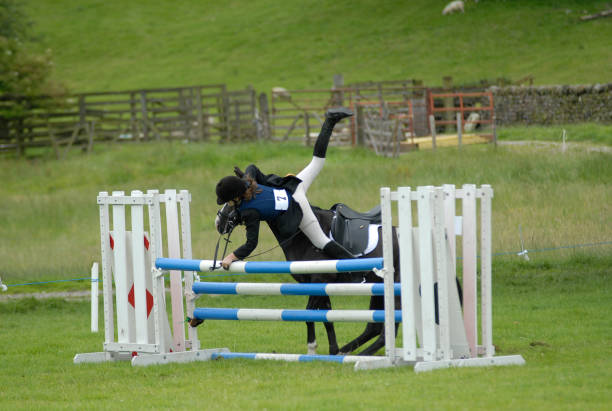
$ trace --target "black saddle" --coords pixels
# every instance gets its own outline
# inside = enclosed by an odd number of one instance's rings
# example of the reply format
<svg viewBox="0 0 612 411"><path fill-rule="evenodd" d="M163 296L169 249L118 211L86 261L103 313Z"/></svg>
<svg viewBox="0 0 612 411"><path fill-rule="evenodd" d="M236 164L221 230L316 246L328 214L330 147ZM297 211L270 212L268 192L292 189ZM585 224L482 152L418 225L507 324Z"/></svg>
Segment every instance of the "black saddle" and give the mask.
<svg viewBox="0 0 612 411"><path fill-rule="evenodd" d="M338 203L331 207L335 214L332 220L331 231L334 239L352 253L357 255L361 254L365 251L368 244L369 224L381 224L381 210L379 205L364 213L357 212L346 205L347 204Z"/></svg>

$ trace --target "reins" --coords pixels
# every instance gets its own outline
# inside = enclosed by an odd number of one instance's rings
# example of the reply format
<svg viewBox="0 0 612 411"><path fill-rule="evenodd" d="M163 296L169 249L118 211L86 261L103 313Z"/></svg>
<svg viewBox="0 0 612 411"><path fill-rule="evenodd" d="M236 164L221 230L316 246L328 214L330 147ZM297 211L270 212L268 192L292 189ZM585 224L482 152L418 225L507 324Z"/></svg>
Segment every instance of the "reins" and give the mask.
<svg viewBox="0 0 612 411"><path fill-rule="evenodd" d="M225 253L230 242L229 238L233 230L228 233L227 238L223 238L223 235L220 235L215 248L215 252L213 264L210 270L213 271L216 269L221 268L216 266L217 259L219 247L219 244L222 238L226 241L224 249L221 259L222 261L225 257ZM288 238L279 243L273 247L267 250L254 254L252 254L244 259L256 257L261 255L266 254L274 250L279 247L281 247L293 239L297 235L302 231L298 230Z"/></svg>
<svg viewBox="0 0 612 411"><path fill-rule="evenodd" d="M217 242L215 249L214 258L212 266L210 269L212 271L219 268L221 268L216 266L217 260L217 258L219 249L219 245L222 238L224 239L225 243L224 249L222 254L221 261L225 258L225 254L228 246L231 241L229 240L230 236L233 231L233 230L228 233L226 238L223 238L223 234L220 235Z"/></svg>

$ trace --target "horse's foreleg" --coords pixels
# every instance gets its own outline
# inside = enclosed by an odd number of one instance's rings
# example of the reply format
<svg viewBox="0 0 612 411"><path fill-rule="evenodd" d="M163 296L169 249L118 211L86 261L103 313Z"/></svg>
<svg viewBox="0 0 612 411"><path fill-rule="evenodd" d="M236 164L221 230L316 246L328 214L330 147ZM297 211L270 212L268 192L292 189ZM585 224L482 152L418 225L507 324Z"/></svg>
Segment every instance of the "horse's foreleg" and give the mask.
<svg viewBox="0 0 612 411"><path fill-rule="evenodd" d="M338 352L338 347L337 340L333 323L329 323L325 322L324 325L327 334L329 347L329 351L330 355L336 355ZM329 296L311 296L312 300L312 309L322 310L321 309L327 310L331 310L332 306Z"/></svg>
<svg viewBox="0 0 612 411"><path fill-rule="evenodd" d="M314 322L306 322L307 330L307 353L310 355L316 354L317 343L316 341L315 326Z"/></svg>
<svg viewBox="0 0 612 411"><path fill-rule="evenodd" d="M306 308L312 310L318 310L323 309L327 310L331 309L331 299L327 296L309 296L308 302ZM338 348L337 339L333 323L324 323L328 339L329 349L330 355L336 355L338 352ZM307 322L307 334L308 354L316 354L316 349L317 347L314 322Z"/></svg>
<svg viewBox="0 0 612 411"><path fill-rule="evenodd" d="M331 355L335 355L339 353L339 352L335 330L333 323L329 322L330 323L324 323L328 338L329 350L329 354Z"/></svg>
<svg viewBox="0 0 612 411"><path fill-rule="evenodd" d="M316 354L317 343L316 340L315 326L314 322L306 322L307 332L307 352L310 356ZM313 296L309 296L307 304L306 309L316 309L312 307L314 307L316 302Z"/></svg>

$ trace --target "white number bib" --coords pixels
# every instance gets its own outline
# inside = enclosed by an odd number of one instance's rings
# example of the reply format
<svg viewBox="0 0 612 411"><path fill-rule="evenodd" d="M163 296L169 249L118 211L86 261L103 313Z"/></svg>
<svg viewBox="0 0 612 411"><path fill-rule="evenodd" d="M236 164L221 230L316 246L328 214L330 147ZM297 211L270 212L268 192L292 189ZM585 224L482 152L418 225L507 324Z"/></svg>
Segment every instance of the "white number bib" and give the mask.
<svg viewBox="0 0 612 411"><path fill-rule="evenodd" d="M275 205L275 210L287 210L289 205L289 197L287 193L284 189L275 189L273 190Z"/></svg>

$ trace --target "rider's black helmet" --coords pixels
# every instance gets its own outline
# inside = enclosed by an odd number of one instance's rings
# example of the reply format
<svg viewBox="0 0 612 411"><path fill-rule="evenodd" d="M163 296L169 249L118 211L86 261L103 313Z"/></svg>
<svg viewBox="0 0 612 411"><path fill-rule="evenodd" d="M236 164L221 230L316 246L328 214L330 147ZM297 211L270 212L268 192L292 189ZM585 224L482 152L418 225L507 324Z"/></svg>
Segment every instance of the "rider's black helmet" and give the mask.
<svg viewBox="0 0 612 411"><path fill-rule="evenodd" d="M217 184L216 188L217 200L217 204L221 205L237 197L239 197L246 191L247 187L247 182L235 176L228 176L221 179Z"/></svg>

